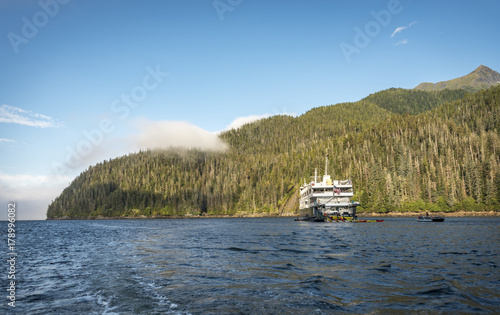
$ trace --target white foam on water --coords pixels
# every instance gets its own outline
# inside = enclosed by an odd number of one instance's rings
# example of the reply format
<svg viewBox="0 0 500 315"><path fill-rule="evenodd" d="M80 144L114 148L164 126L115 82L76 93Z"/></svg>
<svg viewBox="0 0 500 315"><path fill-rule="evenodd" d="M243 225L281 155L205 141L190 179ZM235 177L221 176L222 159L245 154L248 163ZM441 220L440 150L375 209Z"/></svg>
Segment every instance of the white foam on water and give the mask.
<svg viewBox="0 0 500 315"><path fill-rule="evenodd" d="M167 314L190 314L190 313L177 310L179 306L171 301L160 293L159 292L163 287L155 283L154 280L149 281L139 276L135 275L133 276L142 287L145 288L148 293L150 293L152 298L157 301L156 306L160 307L160 310L164 312L167 307L168 309Z"/></svg>
<svg viewBox="0 0 500 315"><path fill-rule="evenodd" d="M110 305L112 301L115 296L114 295L110 297L107 300L103 295L102 296L100 291L95 294L95 295L97 299L97 304L104 307L104 309L101 314L105 314L110 315L120 314L121 313L114 312L112 311L119 307L117 306L111 307Z"/></svg>

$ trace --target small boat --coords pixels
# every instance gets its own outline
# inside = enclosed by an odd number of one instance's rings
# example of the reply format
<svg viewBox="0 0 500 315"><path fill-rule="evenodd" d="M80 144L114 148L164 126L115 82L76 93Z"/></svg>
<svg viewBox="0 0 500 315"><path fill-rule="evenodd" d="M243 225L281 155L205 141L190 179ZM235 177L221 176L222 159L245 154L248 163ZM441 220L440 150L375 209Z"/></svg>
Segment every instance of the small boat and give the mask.
<svg viewBox="0 0 500 315"><path fill-rule="evenodd" d="M312 216L310 217L306 215L305 217L299 217L294 220L295 221L299 221L316 222L324 222L324 219L319 219L315 217Z"/></svg>
<svg viewBox="0 0 500 315"><path fill-rule="evenodd" d="M417 219L418 222L442 222L446 219L444 217L436 216L419 216Z"/></svg>

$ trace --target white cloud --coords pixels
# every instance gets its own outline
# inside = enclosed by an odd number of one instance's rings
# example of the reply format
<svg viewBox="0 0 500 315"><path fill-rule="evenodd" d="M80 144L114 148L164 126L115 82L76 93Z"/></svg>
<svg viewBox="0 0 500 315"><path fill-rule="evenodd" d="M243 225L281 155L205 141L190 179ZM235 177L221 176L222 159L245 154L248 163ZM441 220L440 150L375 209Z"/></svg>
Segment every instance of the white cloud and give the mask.
<svg viewBox="0 0 500 315"><path fill-rule="evenodd" d="M143 119L136 122L136 127L139 131L139 134L132 136L131 139L133 141L135 150L142 149L167 149L171 147L175 147L196 148L201 150L218 151L223 151L227 149L227 145L222 141L216 133L210 132L203 129L188 122L176 121L151 121Z"/></svg>
<svg viewBox="0 0 500 315"><path fill-rule="evenodd" d="M48 116L30 111L19 108L14 106L6 105L2 105L0 108L0 122L7 123L12 123L35 127L45 128L50 127L61 127L62 125L58 123L52 118Z"/></svg>
<svg viewBox="0 0 500 315"><path fill-rule="evenodd" d="M0 143L15 143L16 141L11 139L1 138L0 139Z"/></svg>
<svg viewBox="0 0 500 315"><path fill-rule="evenodd" d="M398 33L402 31L407 28L407 26L403 26L401 27L397 27L391 35L391 38L395 36Z"/></svg>
<svg viewBox="0 0 500 315"><path fill-rule="evenodd" d="M121 156L132 154L141 150L145 150L168 149L172 147L194 148L206 151L224 151L229 147L219 138L218 133L210 132L192 124L187 122L177 121L155 121L144 119L138 119L130 123L127 128L129 134L119 135L118 133L105 135L98 139L94 136L90 137L82 137L79 142L66 146L65 150L59 156L52 164L54 173L62 175L77 175L88 167L104 160L111 159Z"/></svg>
<svg viewBox="0 0 500 315"><path fill-rule="evenodd" d="M225 130L238 129L244 125L258 120L266 118L271 116L269 114L265 114L263 115L253 115L241 117L239 117L233 120L225 129Z"/></svg>
<svg viewBox="0 0 500 315"><path fill-rule="evenodd" d="M9 202L17 202L17 219L24 220L41 220L46 218L46 214L47 208L51 201L57 197L73 178L65 176L47 175L5 174L0 174L0 204L5 206ZM7 211L2 211L0 215L0 220L7 220Z"/></svg>
<svg viewBox="0 0 500 315"><path fill-rule="evenodd" d="M406 26L403 26L397 27L391 35L391 38L395 36L395 35L412 26L418 22L415 21L413 22L412 22Z"/></svg>
<svg viewBox="0 0 500 315"><path fill-rule="evenodd" d="M262 119L270 117L275 115L268 114L264 114L262 115L254 115L239 117L233 120L223 131L225 131L233 129L238 129L244 125ZM294 113L282 113L276 115L286 115L294 117L298 116Z"/></svg>
<svg viewBox="0 0 500 315"><path fill-rule="evenodd" d="M40 175L18 174L14 175L4 174L0 173L0 183L8 184L8 186L13 187L41 186L42 185L49 187L59 186L61 182L67 182L73 179L70 177L54 175Z"/></svg>
<svg viewBox="0 0 500 315"><path fill-rule="evenodd" d="M105 138L102 143L92 148L91 153L83 157L78 157L79 161L78 166L70 169L70 174L62 175L52 175L0 174L0 203L5 205L10 201L19 202L18 211L19 219L26 220L38 220L45 219L48 205L68 186L75 176L89 165L97 163L105 159L112 158L143 149L167 149L171 147L197 148L201 150L218 151L225 151L228 147L218 136L219 132L210 132L188 122L176 121L154 121L143 119L135 121L136 133L124 138ZM272 116L268 114L239 117L229 124L226 130L233 128L238 128L247 123ZM6 212L0 212L0 220L6 220ZM14 140L0 138L0 142L9 142ZM297 116L295 114L285 113L279 115Z"/></svg>
<svg viewBox="0 0 500 315"><path fill-rule="evenodd" d="M396 46L403 45L408 43L410 42L406 39L402 39L404 40L399 41L393 45Z"/></svg>

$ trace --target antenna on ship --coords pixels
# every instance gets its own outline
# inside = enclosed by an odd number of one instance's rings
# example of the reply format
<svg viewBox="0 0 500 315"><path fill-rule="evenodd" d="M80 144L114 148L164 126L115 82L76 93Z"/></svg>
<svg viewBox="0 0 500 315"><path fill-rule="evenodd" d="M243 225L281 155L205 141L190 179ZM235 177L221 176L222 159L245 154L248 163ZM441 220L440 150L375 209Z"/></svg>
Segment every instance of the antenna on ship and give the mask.
<svg viewBox="0 0 500 315"><path fill-rule="evenodd" d="M325 160L325 176L329 174L327 172L328 160L328 155L327 153Z"/></svg>

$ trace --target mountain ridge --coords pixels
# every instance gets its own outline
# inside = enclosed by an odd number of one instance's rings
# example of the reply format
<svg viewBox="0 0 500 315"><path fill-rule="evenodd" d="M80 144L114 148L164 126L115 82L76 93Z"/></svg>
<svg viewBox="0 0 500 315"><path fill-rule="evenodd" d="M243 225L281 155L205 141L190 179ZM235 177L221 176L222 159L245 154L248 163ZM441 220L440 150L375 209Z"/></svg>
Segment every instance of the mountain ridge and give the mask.
<svg viewBox="0 0 500 315"><path fill-rule="evenodd" d="M434 91L446 89L463 89L472 92L491 87L500 84L500 73L499 73L484 65L480 65L480 66L470 73L464 76L449 80L445 81L441 81L436 83L424 82L415 87L414 90Z"/></svg>

